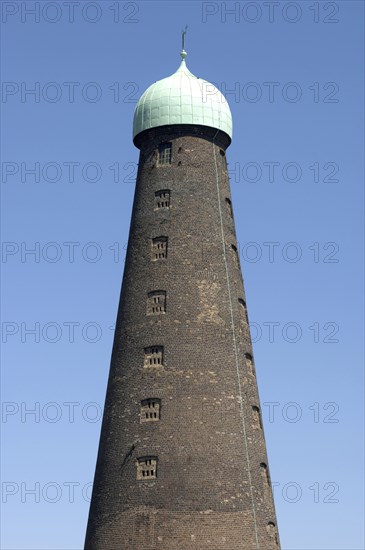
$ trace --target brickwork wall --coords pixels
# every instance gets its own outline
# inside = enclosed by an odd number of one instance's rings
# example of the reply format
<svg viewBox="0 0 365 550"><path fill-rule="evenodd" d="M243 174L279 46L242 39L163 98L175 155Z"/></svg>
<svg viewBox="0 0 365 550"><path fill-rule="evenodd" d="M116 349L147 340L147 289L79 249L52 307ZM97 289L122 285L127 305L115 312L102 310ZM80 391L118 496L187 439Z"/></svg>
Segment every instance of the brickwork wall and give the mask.
<svg viewBox="0 0 365 550"><path fill-rule="evenodd" d="M146 131L136 139L141 150L132 217L107 393L85 548L103 550L116 549L221 550L255 549L278 550L279 544L268 467L264 477L262 464L268 465L264 436L259 417L259 401L250 335L245 312L245 298L239 262L232 246L237 246L234 222L226 199L231 199L225 152L229 140L225 135L207 127L175 126ZM157 457L157 478L148 481L136 479L136 459L146 456ZM157 397L160 401L160 420L140 423L141 400ZM147 316L148 293L159 290L166 291L166 312ZM147 368L144 364L144 349L163 345L163 364ZM167 258L154 261L151 252L152 238L168 236ZM158 167L158 146L165 141L172 142L172 164ZM170 208L155 209L155 192L170 189Z"/></svg>

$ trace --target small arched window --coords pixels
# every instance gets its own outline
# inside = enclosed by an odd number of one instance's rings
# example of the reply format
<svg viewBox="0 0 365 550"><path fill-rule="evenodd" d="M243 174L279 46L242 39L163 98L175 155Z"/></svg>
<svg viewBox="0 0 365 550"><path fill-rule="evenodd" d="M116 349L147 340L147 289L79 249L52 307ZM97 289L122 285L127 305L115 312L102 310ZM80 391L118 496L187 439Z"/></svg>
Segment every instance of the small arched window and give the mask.
<svg viewBox="0 0 365 550"><path fill-rule="evenodd" d="M233 244L231 244L231 248L234 258L235 261L238 266L239 266L239 255L237 247Z"/></svg>
<svg viewBox="0 0 365 550"><path fill-rule="evenodd" d="M230 217L233 219L233 214L232 203L230 199L228 198L225 199L226 205L226 207L228 211Z"/></svg>
<svg viewBox="0 0 365 550"><path fill-rule="evenodd" d="M158 291L149 292L147 300L147 315L157 315L162 314L166 312L166 291L160 290L156 290Z"/></svg>
<svg viewBox="0 0 365 550"><path fill-rule="evenodd" d="M269 473L268 471L267 464L262 462L261 464L260 462L260 467L261 475L264 481L269 485L270 485Z"/></svg>
<svg viewBox="0 0 365 550"><path fill-rule="evenodd" d="M137 470L137 480L141 480L146 481L154 479L157 477L157 456L144 456L146 457L141 457L137 459L137 464L136 462Z"/></svg>
<svg viewBox="0 0 365 550"><path fill-rule="evenodd" d="M158 367L163 366L163 354L164 350L163 346L152 346L144 349L144 367Z"/></svg>
<svg viewBox="0 0 365 550"><path fill-rule="evenodd" d="M155 261L168 258L167 257L167 251L168 237L162 236L157 237L152 239L151 252L151 258L154 262Z"/></svg>
<svg viewBox="0 0 365 550"><path fill-rule="evenodd" d="M154 422L160 420L160 416L161 400L157 398L149 398L141 401L140 414L140 423L149 422Z"/></svg>
<svg viewBox="0 0 365 550"><path fill-rule="evenodd" d="M247 369L247 370L251 375L255 376L254 365L253 358L251 354L249 353L245 353L245 361Z"/></svg>
<svg viewBox="0 0 365 550"><path fill-rule="evenodd" d="M170 190L160 190L156 192L155 193L155 202L154 206L155 210L157 210L170 207Z"/></svg>
<svg viewBox="0 0 365 550"><path fill-rule="evenodd" d="M249 325L247 310L246 302L243 299L239 298L238 301L242 309L242 318L245 324Z"/></svg>
<svg viewBox="0 0 365 550"><path fill-rule="evenodd" d="M170 165L172 161L172 144L168 142L165 142L160 144L158 150L158 166L161 166Z"/></svg>
<svg viewBox="0 0 365 550"><path fill-rule="evenodd" d="M259 407L255 406L252 406L253 415L254 419L254 426L262 430L262 423L260 411Z"/></svg>

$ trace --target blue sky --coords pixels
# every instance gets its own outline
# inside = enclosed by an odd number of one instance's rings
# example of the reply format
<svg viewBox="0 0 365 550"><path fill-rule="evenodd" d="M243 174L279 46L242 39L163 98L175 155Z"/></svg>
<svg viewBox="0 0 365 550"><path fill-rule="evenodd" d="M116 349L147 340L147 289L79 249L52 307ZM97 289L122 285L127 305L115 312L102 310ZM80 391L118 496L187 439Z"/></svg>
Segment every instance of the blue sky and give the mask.
<svg viewBox="0 0 365 550"><path fill-rule="evenodd" d="M233 115L234 135L228 154L235 217L253 338L262 410L282 546L286 550L358 550L363 548L363 239L363 72L364 6L361 1L301 2L82 2L70 4L63 2L2 2L2 191L3 199L2 234L2 325L3 549L82 549L104 398L130 218L138 153L131 140L133 111L137 99L151 83L174 72L179 64L180 30L188 23L186 42L188 67L193 73L217 84L227 95Z"/></svg>

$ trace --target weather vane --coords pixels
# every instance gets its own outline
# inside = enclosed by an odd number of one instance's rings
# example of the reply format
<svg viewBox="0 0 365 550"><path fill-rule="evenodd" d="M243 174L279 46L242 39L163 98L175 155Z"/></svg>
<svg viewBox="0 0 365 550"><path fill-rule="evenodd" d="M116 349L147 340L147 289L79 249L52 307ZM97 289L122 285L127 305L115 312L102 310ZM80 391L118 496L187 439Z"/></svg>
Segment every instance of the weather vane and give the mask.
<svg viewBox="0 0 365 550"><path fill-rule="evenodd" d="M186 25L184 30L182 32L182 50L186 49L184 48L185 44L185 35L187 32L188 26Z"/></svg>

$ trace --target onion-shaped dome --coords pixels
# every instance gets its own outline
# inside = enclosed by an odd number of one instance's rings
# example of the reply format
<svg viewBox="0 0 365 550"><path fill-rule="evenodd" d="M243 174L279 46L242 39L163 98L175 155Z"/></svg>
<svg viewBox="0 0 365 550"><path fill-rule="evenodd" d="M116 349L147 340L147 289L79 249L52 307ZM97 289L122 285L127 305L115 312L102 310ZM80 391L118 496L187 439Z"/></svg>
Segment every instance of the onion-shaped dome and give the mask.
<svg viewBox="0 0 365 550"><path fill-rule="evenodd" d="M189 124L206 126L220 130L232 138L232 117L227 100L219 90L211 83L192 74L188 69L185 62L186 53L183 49L181 53L182 61L176 72L170 76L154 83L143 93L136 106L133 125L133 138L145 130L166 125Z"/></svg>

